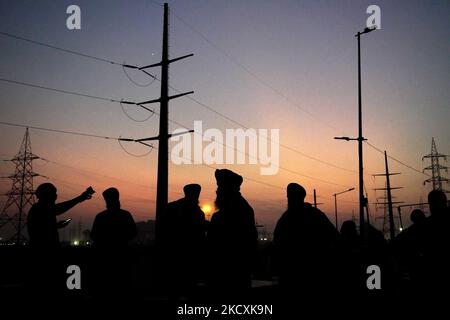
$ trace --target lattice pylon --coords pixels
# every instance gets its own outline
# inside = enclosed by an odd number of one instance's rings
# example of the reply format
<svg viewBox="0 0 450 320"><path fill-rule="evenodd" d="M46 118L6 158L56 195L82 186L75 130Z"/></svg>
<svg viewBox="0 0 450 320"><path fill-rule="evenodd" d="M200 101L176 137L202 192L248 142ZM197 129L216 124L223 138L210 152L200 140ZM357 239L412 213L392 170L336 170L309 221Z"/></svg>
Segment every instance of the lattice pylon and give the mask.
<svg viewBox="0 0 450 320"><path fill-rule="evenodd" d="M424 181L424 184L428 183L432 183L433 190L440 190L448 193L448 191L443 188L443 183L449 183L449 179L446 178L441 175L441 170L446 171L447 173L448 167L444 166L439 163L439 159L442 158L445 162L447 155L441 154L437 151L436 143L433 136L432 141L431 153L423 157L422 160L429 158L431 161L431 165L423 169L423 171L430 170L432 174L430 178Z"/></svg>
<svg viewBox="0 0 450 320"><path fill-rule="evenodd" d="M12 180L12 186L10 191L4 195L8 197L2 210L0 216L0 231L5 229L11 225L13 229L13 233L8 235L6 239L10 241L15 241L18 245L27 239L24 230L26 226L26 212L34 203L34 199L33 178L39 175L32 171L32 161L40 158L33 154L31 148L31 142L28 129L27 128L19 150L15 157L9 161L15 164L15 170L13 175L6 177Z"/></svg>

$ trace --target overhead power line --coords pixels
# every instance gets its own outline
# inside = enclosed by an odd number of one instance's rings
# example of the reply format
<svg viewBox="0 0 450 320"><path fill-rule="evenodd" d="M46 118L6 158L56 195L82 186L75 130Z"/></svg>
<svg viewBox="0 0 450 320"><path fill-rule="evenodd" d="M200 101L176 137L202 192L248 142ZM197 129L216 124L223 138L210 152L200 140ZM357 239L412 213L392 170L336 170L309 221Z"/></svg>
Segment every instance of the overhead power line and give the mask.
<svg viewBox="0 0 450 320"><path fill-rule="evenodd" d="M266 182L251 178L247 176L241 175L243 178L249 181L263 185L274 188L279 189L285 190L285 188L281 186L271 184ZM215 169L221 169L219 168L205 163L201 163L201 165L211 169L217 170ZM181 157L182 159L192 161L192 159L184 157ZM156 147L153 148L157 149Z"/></svg>
<svg viewBox="0 0 450 320"><path fill-rule="evenodd" d="M427 174L402 161L395 158L389 155L387 157L394 161L416 172L426 176L431 176ZM384 150L383 152L381 149L366 141L365 142L365 143L375 150L383 154L384 154Z"/></svg>
<svg viewBox="0 0 450 320"><path fill-rule="evenodd" d="M121 102L121 100L114 99L110 99L103 97L95 96L91 95L83 94L76 92L58 89L17 81L6 79L0 79L2 81L8 82L16 84L49 90L62 93L76 95L96 99L113 102ZM135 66L125 65L114 61L96 57L65 49L43 43L20 37L15 37L15 38L39 45L41 45L58 50L69 53L91 58L97 60L110 63L133 68L138 68ZM113 138L109 137L76 132L62 130L58 130L38 127L32 127L36 129L69 134L80 135L92 137L101 138L120 140L120 138ZM261 183L260 181L255 179L247 178L248 180ZM269 184L263 183L272 187L280 188L284 189L284 188ZM14 125L10 123L2 123L9 125ZM27 127L22 125L16 125L14 126L18 126ZM167 6L165 3L165 10Z"/></svg>
<svg viewBox="0 0 450 320"><path fill-rule="evenodd" d="M130 116L126 110L123 104L123 100L121 100L110 98L81 93L79 92L60 89L39 85L25 82L8 79L0 78L0 81L29 87L41 89L60 93L78 96L99 100L116 103L119 103L124 114L130 119L136 122L145 122L154 115L152 113L147 117L141 120L136 119ZM153 111L141 105L135 104L149 111L153 112Z"/></svg>
<svg viewBox="0 0 450 320"><path fill-rule="evenodd" d="M141 187L146 188L157 189L153 186L139 184L134 182L113 177L109 176L90 170L79 168L59 162L54 161L43 158L39 158L46 162L54 164L68 168L77 171L86 172L84 173L96 175L108 179L113 179L121 182L126 183L132 184ZM246 176L242 176L246 179L253 182L278 189L285 189L283 187L271 184L255 179L250 178ZM211 165L203 164L205 166L212 169L219 169ZM181 191L174 190L172 191L178 194L182 194ZM155 146L154 149L158 149ZM191 160L186 158L185 158L187 160Z"/></svg>
<svg viewBox="0 0 450 320"><path fill-rule="evenodd" d="M0 125L4 125L17 127L28 128L37 130L41 130L50 132L67 134L78 135L97 138L108 139L119 140L120 138L96 135L86 133L76 132L46 128L40 127L30 126L5 122L0 122ZM253 178L245 177L247 180L264 185L272 187L279 189L285 189L282 187L278 186L267 183ZM48 160L44 158L40 158L43 160L48 162L57 164L62 165L68 167L72 167L67 165L66 165L53 161ZM202 163L202 165L213 169L217 169L219 168L206 164ZM157 149L157 147L152 146L152 149ZM83 168L78 170L84 170Z"/></svg>
<svg viewBox="0 0 450 320"><path fill-rule="evenodd" d="M66 134L71 135L90 137L103 139L116 140L118 141L120 138L116 137L104 136L93 134L88 133L71 131L54 129L46 128L42 127L32 126L7 122L0 122L0 125L12 126L15 127L28 128L36 130Z"/></svg>
<svg viewBox="0 0 450 320"><path fill-rule="evenodd" d="M86 94L73 91L64 90L47 87L30 83L12 80L8 79L0 78L0 81L41 89L53 91L61 93L68 94L90 98L100 100L111 102L116 102L121 104L126 102L124 100L120 100L91 95ZM308 155L291 147L282 144L279 145L287 149L310 159L335 168L351 172L355 172L354 171L344 168L337 166L333 164ZM142 107L155 114L159 116L159 113L153 110L150 110L138 103L132 102L127 102L127 104L133 104ZM210 110L214 110L214 109L194 99L193 101L205 107L206 106ZM327 181L326 183L342 186L348 187L348 185L336 184L338 183ZM168 120L183 127L187 127L186 126L175 121L170 119ZM303 176L309 178L319 181L320 179L310 177L300 173L297 173ZM242 127L246 129L250 129L246 125L238 124ZM172 87L170 88L178 92L180 91ZM269 141L271 141L269 137L264 137ZM239 122L232 120L237 123ZM323 179L322 182L325 182Z"/></svg>
<svg viewBox="0 0 450 320"><path fill-rule="evenodd" d="M44 158L41 157L40 160L44 161L47 163L53 164L59 166L70 169L73 171L80 173L84 175L88 174L88 175L92 176L92 175L100 177L104 179L114 180L118 181L122 183L131 184L138 187L145 188L156 189L156 188L150 185L146 185L137 183L129 180L125 180L120 178L114 177L97 172L99 171L89 170L84 168L76 167L75 166L66 164L59 161L55 161Z"/></svg>
<svg viewBox="0 0 450 320"><path fill-rule="evenodd" d="M100 57L94 56L89 54L83 53L73 50L71 50L56 46L42 42L34 40L20 36L5 32L1 31L0 30L0 35L2 35L6 37L15 38L13 39L24 41L33 44L49 48L63 52L83 57L111 64L120 66L137 68L137 66L125 64L120 62Z"/></svg>
<svg viewBox="0 0 450 320"><path fill-rule="evenodd" d="M5 32L0 31L0 35L1 35L28 42L33 44L38 45L68 53L116 65L122 66L124 73L131 82L139 86L144 87L152 84L154 80L160 81L157 77L149 73L145 69L140 70L152 78L152 81L146 84L140 84L135 82L126 71L125 68L140 69L139 66L120 63L111 59L102 58L49 44ZM174 14L178 19L184 23L195 32L199 34L202 38L213 46L225 55L236 64L279 95L280 95L295 106L318 120L315 116L292 101L286 96L278 90L270 85L260 78L249 69L243 65L235 58L216 45L178 15ZM113 99L80 93L38 85L7 79L0 79L1 81L53 91L63 93L86 97L105 101L116 102L120 102L120 100ZM312 156L284 144L280 144L280 146L290 151L312 160L347 172L356 173L356 171L339 166ZM248 129L249 127L220 112L190 96L186 96L187 98L206 109L224 118L225 119L242 127ZM171 86L170 89L180 92L180 91ZM265 137L266 139L270 141L270 137ZM130 117L125 111L126 117Z"/></svg>
<svg viewBox="0 0 450 320"><path fill-rule="evenodd" d="M8 123L4 122L0 122L1 125L5 125L19 127L27 128L46 131L59 133L79 135L98 138L111 139L117 140L120 138L113 138L105 136L94 135L85 133L75 132L45 128L39 127L29 126L18 124ZM246 180L260 184L278 189L285 189L282 187L271 184L255 179L249 177L243 176ZM61 165L75 169L90 172L83 169L79 169L60 163L53 161L48 160L44 158L40 158L47 162L56 164ZM203 166L214 169L219 169L211 165L206 164L202 163ZM152 149L157 149L157 147L152 147ZM190 159L184 158L187 160L192 160ZM111 176L107 178L112 178Z"/></svg>
<svg viewBox="0 0 450 320"><path fill-rule="evenodd" d="M25 86L42 89L61 93L85 97L100 100L111 102L116 102L120 104L121 100L114 99L97 96L71 91L60 89L44 86L30 83L13 80L4 78L0 78L0 81Z"/></svg>
<svg viewBox="0 0 450 320"><path fill-rule="evenodd" d="M317 158L307 154L285 144L279 143L280 147L300 155L314 161L345 171L353 173L357 173L357 171L345 168L323 160ZM231 122L236 124L241 127L245 129L249 129L249 127L234 119L218 111L204 103L190 96L184 96L188 99L199 105L204 108L218 115ZM176 92L181 92L181 91L171 86L169 87ZM264 138L270 142L271 140L268 136L262 135ZM155 78L158 80L160 79Z"/></svg>
<svg viewBox="0 0 450 320"><path fill-rule="evenodd" d="M281 97L285 100L291 105L305 113L315 120L322 123L335 131L339 131L338 129L327 122L322 120L314 114L304 108L294 101L281 91L270 84L251 70L251 69L242 64L239 60L209 39L201 32L192 25L178 15L176 13L172 12L173 15L184 24L200 37L234 64L243 70L255 79L261 84L272 91L276 94Z"/></svg>
<svg viewBox="0 0 450 320"><path fill-rule="evenodd" d="M350 187L347 185L345 185L330 181L325 180L315 177L310 176L296 171L291 169L285 168L281 166L277 166L278 169L306 178L319 182L320 182L333 185L345 187ZM238 149L238 148L233 146L233 147L223 143L219 142L216 142L223 146L227 148L232 149L250 158L251 158L258 160L260 158L251 156L249 153ZM184 128L188 128L189 127L177 121L173 120L169 118L168 121ZM154 114L158 116L159 116L159 113L155 111ZM196 132L194 132L194 134L201 135L200 133ZM155 148L153 145L150 147ZM184 159L187 160L192 160L190 159Z"/></svg>

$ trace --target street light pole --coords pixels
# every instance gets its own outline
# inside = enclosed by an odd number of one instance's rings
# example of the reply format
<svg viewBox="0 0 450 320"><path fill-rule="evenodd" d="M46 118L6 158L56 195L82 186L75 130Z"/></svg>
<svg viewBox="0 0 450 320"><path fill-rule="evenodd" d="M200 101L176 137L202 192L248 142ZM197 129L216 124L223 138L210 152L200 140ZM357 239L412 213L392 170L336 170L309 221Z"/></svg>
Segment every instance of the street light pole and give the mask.
<svg viewBox="0 0 450 320"><path fill-rule="evenodd" d="M338 221L337 206L337 194L334 194L335 202L335 224L336 230L340 230L338 228Z"/></svg>
<svg viewBox="0 0 450 320"><path fill-rule="evenodd" d="M357 38L358 52L358 138L340 137L335 137L335 139L345 140L348 141L353 140L357 140L358 144L359 184L359 209L360 231L361 237L365 240L365 216L364 209L367 205L367 201L364 195L363 164L363 141L368 140L363 137L362 126L362 110L361 75L361 51L360 38L362 34L368 33L376 30L376 27L370 28L365 28L362 32L358 32L355 36Z"/></svg>
<svg viewBox="0 0 450 320"><path fill-rule="evenodd" d="M360 38L361 32L358 32L356 36L357 36L358 50L358 139L358 148L359 170L359 199L360 233L362 236L365 234L364 225L364 209L365 203L364 192L363 169L363 149L362 118L362 105L361 82L361 61L360 42Z"/></svg>
<svg viewBox="0 0 450 320"><path fill-rule="evenodd" d="M352 187L352 188L346 190L338 193L333 194L333 195L335 199L335 226L338 231L338 221L337 204L337 195L338 195L349 192L354 190L355 188Z"/></svg>

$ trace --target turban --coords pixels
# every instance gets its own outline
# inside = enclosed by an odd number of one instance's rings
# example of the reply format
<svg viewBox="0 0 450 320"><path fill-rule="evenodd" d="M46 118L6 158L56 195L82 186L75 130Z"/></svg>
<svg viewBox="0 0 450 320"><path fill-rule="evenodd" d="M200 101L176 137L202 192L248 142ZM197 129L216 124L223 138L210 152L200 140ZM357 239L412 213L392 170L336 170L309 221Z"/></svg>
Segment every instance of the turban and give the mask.
<svg viewBox="0 0 450 320"><path fill-rule="evenodd" d="M217 186L220 188L239 189L243 181L243 177L239 175L230 170L226 169L217 169L215 172L215 177L217 182Z"/></svg>

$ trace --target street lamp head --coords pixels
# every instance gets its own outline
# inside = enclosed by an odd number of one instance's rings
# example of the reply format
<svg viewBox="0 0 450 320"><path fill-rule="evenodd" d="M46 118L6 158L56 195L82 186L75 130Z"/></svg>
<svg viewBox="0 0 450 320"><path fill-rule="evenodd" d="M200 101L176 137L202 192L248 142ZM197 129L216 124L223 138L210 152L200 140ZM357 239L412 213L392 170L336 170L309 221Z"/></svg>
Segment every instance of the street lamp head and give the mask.
<svg viewBox="0 0 450 320"><path fill-rule="evenodd" d="M375 26L371 27L366 27L363 31L359 32L361 31L356 32L358 33L354 36L358 38L360 37L360 35L368 33L373 31L377 29L377 27Z"/></svg>
<svg viewBox="0 0 450 320"><path fill-rule="evenodd" d="M334 197L336 197L336 196L344 193L349 192L355 189L354 187L349 189L348 189L338 193L333 194Z"/></svg>
<svg viewBox="0 0 450 320"><path fill-rule="evenodd" d="M348 141L351 139L348 137L334 137L334 139L340 140L344 140Z"/></svg>
<svg viewBox="0 0 450 320"><path fill-rule="evenodd" d="M362 33L362 34L371 32L377 29L377 28L378 27L374 26L370 28L366 27Z"/></svg>

